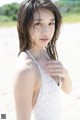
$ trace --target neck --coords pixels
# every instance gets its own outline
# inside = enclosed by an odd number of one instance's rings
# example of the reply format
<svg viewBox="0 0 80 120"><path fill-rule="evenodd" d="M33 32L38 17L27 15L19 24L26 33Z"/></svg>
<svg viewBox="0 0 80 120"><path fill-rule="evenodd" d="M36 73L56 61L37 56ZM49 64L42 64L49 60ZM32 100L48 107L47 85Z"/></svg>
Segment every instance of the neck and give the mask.
<svg viewBox="0 0 80 120"><path fill-rule="evenodd" d="M43 54L44 49L37 46L34 47L28 51L36 58L41 58L41 57Z"/></svg>
<svg viewBox="0 0 80 120"><path fill-rule="evenodd" d="M33 48L29 50L28 50L32 55L37 62L39 62L39 63L42 67L45 62L46 60L44 53L44 49L41 49L37 47L35 47Z"/></svg>

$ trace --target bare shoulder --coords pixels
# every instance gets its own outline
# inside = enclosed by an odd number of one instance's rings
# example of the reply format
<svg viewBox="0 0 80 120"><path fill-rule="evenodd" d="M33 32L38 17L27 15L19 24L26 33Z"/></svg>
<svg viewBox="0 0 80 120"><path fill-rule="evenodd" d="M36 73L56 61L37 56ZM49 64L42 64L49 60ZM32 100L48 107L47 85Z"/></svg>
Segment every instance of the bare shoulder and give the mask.
<svg viewBox="0 0 80 120"><path fill-rule="evenodd" d="M27 85L30 87L34 87L36 83L36 73L34 67L35 67L33 62L28 55L24 52L22 52L19 57L17 61L16 70L15 74L15 78L14 83L16 88L19 86L21 86L21 88L25 86L25 89Z"/></svg>
<svg viewBox="0 0 80 120"><path fill-rule="evenodd" d="M17 119L20 120L22 116L22 119L29 119L29 117L31 112L32 106L32 100L35 87L36 81L36 75L34 67L34 63L33 62L26 53L23 52L23 54L22 52L18 59L16 71L15 76L13 92L14 90L14 96L16 111L17 115Z"/></svg>
<svg viewBox="0 0 80 120"><path fill-rule="evenodd" d="M30 68L30 67L33 63L33 62L30 58L25 52L21 52L21 53L18 58L16 68L18 70L22 70L26 68Z"/></svg>
<svg viewBox="0 0 80 120"><path fill-rule="evenodd" d="M35 69L33 68L37 68L36 67L33 61L27 53L23 52L22 51L18 58L16 66L16 70L20 72L23 71L27 71L25 72L30 71L30 72L33 71L34 73Z"/></svg>

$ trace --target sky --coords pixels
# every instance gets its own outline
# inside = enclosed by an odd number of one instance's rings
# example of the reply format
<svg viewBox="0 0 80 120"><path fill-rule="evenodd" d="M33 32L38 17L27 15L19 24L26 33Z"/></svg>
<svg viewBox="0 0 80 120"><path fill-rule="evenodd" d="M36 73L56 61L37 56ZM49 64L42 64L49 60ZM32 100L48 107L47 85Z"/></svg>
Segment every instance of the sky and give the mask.
<svg viewBox="0 0 80 120"><path fill-rule="evenodd" d="M0 6L2 6L2 5L14 2L16 2L20 3L24 0L0 0ZM58 1L56 0L51 0L54 1Z"/></svg>
<svg viewBox="0 0 80 120"><path fill-rule="evenodd" d="M2 6L2 5L14 2L18 2L19 3L23 1L24 0L0 0L0 6Z"/></svg>

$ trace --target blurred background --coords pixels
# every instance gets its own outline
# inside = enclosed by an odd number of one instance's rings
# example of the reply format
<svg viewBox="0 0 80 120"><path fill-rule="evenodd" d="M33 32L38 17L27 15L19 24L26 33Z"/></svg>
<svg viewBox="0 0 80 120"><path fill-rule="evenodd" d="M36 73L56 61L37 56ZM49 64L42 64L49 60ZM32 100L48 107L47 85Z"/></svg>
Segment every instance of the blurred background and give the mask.
<svg viewBox="0 0 80 120"><path fill-rule="evenodd" d="M59 59L67 69L69 72L70 76L72 80L72 90L70 94L66 94L61 91L62 119L60 120L80 120L80 53L79 55L80 47L80 0L53 0L58 7L61 12L63 20L62 23L61 31L60 36L57 42L57 47ZM6 114L6 120L16 120L15 113L15 107L14 102L13 91L14 76L17 59L19 50L19 43L17 31L17 12L21 1L23 0L0 0L0 116L1 118L1 114Z"/></svg>

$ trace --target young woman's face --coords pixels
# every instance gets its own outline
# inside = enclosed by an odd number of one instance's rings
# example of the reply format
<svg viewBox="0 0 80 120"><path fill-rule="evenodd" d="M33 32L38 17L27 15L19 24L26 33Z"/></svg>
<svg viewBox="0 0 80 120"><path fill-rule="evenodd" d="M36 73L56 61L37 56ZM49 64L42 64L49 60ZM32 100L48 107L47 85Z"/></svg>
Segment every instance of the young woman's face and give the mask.
<svg viewBox="0 0 80 120"><path fill-rule="evenodd" d="M33 18L33 23L31 27L29 33L30 31L30 35L31 37L32 43L35 43L35 45L43 48L44 47L49 43L52 38L54 34L55 28L55 19L54 14L49 10L45 9L41 9L39 10L35 12L34 11Z"/></svg>

